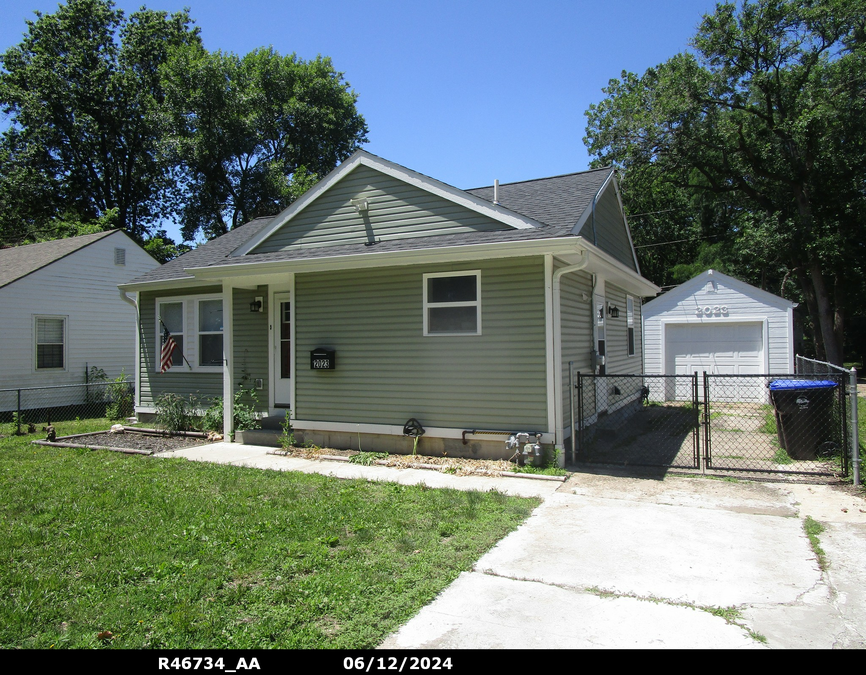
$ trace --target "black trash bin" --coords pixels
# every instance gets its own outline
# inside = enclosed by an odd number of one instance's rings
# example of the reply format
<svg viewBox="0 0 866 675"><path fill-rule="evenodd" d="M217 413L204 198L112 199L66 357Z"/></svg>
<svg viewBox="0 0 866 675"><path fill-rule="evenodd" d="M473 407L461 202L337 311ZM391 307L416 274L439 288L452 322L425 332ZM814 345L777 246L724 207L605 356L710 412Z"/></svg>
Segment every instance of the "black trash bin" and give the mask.
<svg viewBox="0 0 866 675"><path fill-rule="evenodd" d="M793 460L813 460L817 458L818 449L833 442L833 403L838 383L830 380L812 380L787 379L773 381L769 385L771 399L774 406L779 443Z"/></svg>

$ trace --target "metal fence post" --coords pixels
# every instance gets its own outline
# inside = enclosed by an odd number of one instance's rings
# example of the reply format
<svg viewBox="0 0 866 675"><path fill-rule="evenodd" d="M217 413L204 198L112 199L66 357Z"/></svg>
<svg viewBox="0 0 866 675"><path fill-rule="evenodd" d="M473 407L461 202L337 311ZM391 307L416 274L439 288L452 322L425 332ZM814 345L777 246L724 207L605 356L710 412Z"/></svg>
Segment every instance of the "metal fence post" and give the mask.
<svg viewBox="0 0 866 675"><path fill-rule="evenodd" d="M851 383L851 465L854 481L854 485L860 485L860 433L859 422L857 414L858 403L857 388L857 369L852 367L850 376Z"/></svg>
<svg viewBox="0 0 866 675"><path fill-rule="evenodd" d="M17 389L17 410L16 414L17 430L17 435L21 436L21 389Z"/></svg>

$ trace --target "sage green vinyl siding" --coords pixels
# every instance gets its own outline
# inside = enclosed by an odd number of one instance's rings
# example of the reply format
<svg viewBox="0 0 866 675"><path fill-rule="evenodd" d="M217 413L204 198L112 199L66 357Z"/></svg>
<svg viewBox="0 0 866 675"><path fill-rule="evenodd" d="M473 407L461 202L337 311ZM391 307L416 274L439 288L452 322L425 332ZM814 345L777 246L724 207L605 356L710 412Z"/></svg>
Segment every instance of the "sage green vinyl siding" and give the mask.
<svg viewBox="0 0 866 675"><path fill-rule="evenodd" d="M257 400L256 409L266 413L268 408L269 374L269 320L270 314L268 286L260 286L255 290L232 288L234 332L233 350L234 356L233 366L234 388L242 387L246 389L255 388L255 379L262 379L263 387L255 392ZM250 312L250 303L260 296L263 301L263 312ZM249 404L253 401L247 396L243 402Z"/></svg>
<svg viewBox="0 0 866 675"><path fill-rule="evenodd" d="M252 250L250 254L274 252L300 246L304 247L362 243L372 240L387 240L446 234L509 229L506 225L440 197L365 166L359 166L306 207L275 233ZM350 202L356 198L368 199L369 211L359 214Z"/></svg>
<svg viewBox="0 0 866 675"><path fill-rule="evenodd" d="M632 250L625 222L619 204L615 189L611 185L602 194L596 204L595 213L595 240L599 248L609 254L632 270L636 269ZM580 230L580 235L590 241L594 241L592 215Z"/></svg>
<svg viewBox="0 0 866 675"><path fill-rule="evenodd" d="M640 298L634 298L635 355L627 357L627 310L626 291L608 283L606 287L606 301L618 308L619 314L618 318L606 317L605 327L606 341L606 373L611 375L622 374L638 374L642 372L640 317Z"/></svg>
<svg viewBox="0 0 866 675"><path fill-rule="evenodd" d="M547 431L543 257L513 259L296 275L295 282L296 333L297 347L295 416L300 420L399 425L414 417L424 426L467 429ZM453 336L423 336L423 273L480 270L481 335ZM309 352L318 347L336 350L336 369L331 371L310 370Z"/></svg>
<svg viewBox="0 0 866 675"><path fill-rule="evenodd" d="M561 332L563 424L566 429L566 436L569 436L570 415L569 362L573 360L575 373L591 374L591 353L593 346L592 303L592 277L588 272L579 271L561 276L560 284ZM555 269L562 268L565 264L556 262ZM585 393L589 396L594 395L594 391Z"/></svg>
<svg viewBox="0 0 866 675"><path fill-rule="evenodd" d="M164 393L174 393L187 397L194 395L207 405L207 401L223 394L222 374L217 372L191 372L185 365L173 367L164 373L156 372L161 346L157 337L156 318L156 298L179 297L217 293L223 292L221 286L190 289L139 293L140 326L140 353L139 357L140 377L140 406L145 407L153 407L157 398Z"/></svg>

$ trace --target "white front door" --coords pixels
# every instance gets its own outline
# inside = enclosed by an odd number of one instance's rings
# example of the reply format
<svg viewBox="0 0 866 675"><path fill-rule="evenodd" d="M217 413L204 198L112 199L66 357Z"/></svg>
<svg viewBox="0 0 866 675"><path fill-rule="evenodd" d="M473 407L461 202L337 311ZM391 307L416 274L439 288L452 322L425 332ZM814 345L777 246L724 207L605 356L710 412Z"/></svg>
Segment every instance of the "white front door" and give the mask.
<svg viewBox="0 0 866 675"><path fill-rule="evenodd" d="M274 399L273 408L291 408L292 400L292 392L291 379L293 375L292 371L291 326L291 294L287 292L274 294L272 306L272 333L273 365Z"/></svg>

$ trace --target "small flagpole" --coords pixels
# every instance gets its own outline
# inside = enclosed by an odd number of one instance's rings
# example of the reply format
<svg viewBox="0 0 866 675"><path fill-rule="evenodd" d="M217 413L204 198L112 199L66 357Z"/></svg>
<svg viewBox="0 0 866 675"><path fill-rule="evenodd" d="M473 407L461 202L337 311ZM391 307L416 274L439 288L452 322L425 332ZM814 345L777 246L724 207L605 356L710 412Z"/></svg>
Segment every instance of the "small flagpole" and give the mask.
<svg viewBox="0 0 866 675"><path fill-rule="evenodd" d="M182 349L177 344L177 348L180 352L183 360L187 365L190 371L192 369L191 365L185 356ZM170 336L172 336L160 316L159 320L165 332Z"/></svg>

